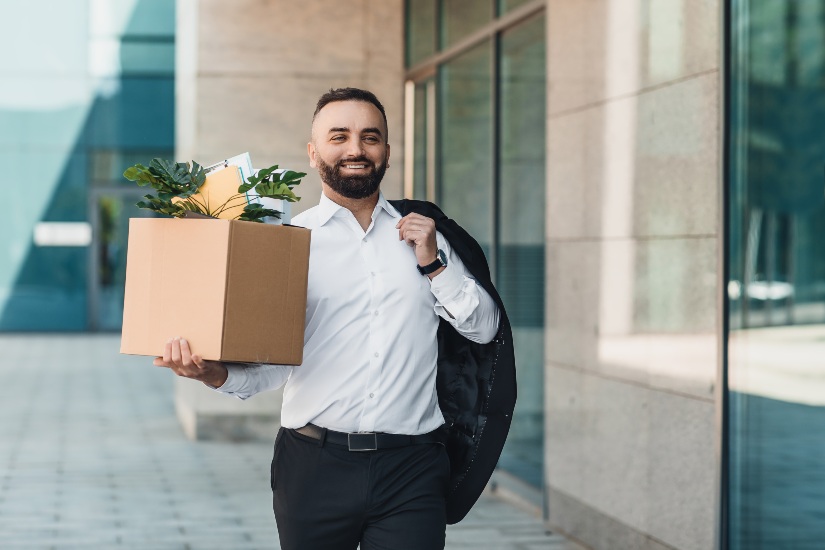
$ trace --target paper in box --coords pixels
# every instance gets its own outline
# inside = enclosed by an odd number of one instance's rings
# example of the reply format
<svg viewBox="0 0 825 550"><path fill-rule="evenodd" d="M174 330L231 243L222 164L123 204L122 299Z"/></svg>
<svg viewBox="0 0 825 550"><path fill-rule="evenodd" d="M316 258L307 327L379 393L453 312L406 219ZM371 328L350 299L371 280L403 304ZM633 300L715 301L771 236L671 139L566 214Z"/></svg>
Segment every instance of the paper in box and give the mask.
<svg viewBox="0 0 825 550"><path fill-rule="evenodd" d="M206 177L204 184L200 187L199 191L189 199L207 206L210 213L215 212L226 203L226 207L214 217L224 219L234 219L241 215L247 203L246 197L242 195L238 196L238 188L243 182L239 168L235 166L229 166L210 172Z"/></svg>
<svg viewBox="0 0 825 550"><path fill-rule="evenodd" d="M162 355L167 339L177 336L188 338L193 351L206 359L228 361L298 365L302 363L306 301L310 231L302 228L221 219L130 219L121 353L154 356Z"/></svg>

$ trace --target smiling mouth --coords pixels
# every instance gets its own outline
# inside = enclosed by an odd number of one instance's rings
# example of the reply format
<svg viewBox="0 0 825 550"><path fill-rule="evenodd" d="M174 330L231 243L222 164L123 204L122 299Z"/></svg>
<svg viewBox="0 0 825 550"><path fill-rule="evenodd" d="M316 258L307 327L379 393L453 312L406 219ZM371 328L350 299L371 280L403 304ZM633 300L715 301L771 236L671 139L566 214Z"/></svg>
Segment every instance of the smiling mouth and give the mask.
<svg viewBox="0 0 825 550"><path fill-rule="evenodd" d="M345 164L343 165L345 168L352 169L363 169L367 167L367 165L365 164Z"/></svg>

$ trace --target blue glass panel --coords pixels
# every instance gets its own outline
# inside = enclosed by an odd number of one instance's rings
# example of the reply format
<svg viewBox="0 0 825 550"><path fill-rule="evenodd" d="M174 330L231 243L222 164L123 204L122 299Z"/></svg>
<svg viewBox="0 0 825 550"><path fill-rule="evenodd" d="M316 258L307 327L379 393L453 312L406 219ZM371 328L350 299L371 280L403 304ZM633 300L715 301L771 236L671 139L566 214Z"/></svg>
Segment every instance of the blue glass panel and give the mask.
<svg viewBox="0 0 825 550"><path fill-rule="evenodd" d="M86 69L88 58L88 0L28 0L24 1L4 0L0 3L2 11L3 29L0 35L0 73L5 78L15 74L59 76L82 74Z"/></svg>
<svg viewBox="0 0 825 550"><path fill-rule="evenodd" d="M500 461L500 466L536 487L542 487L544 432L544 282L545 262L544 231L545 209L545 81L546 77L544 16L540 16L506 31L501 35L499 86L500 94L498 171L499 175L498 210L499 240L496 259L497 286L512 324L516 354L519 395L509 437Z"/></svg>
<svg viewBox="0 0 825 550"><path fill-rule="evenodd" d="M9 103L13 106L3 105L0 109L0 148L23 146L27 148L72 148L80 138L88 115L89 107L90 86L85 78L58 77L50 79L23 76L3 79L4 84L15 88L21 96L27 96L30 100L17 108L12 99ZM42 86L57 87L63 90L63 97L54 97L54 91L38 96Z"/></svg>
<svg viewBox="0 0 825 550"><path fill-rule="evenodd" d="M408 67L412 66L434 54L436 49L436 9L437 0L407 0L405 18L406 28L406 63Z"/></svg>
<svg viewBox="0 0 825 550"><path fill-rule="evenodd" d="M175 36L175 0L94 0L91 16L91 29L93 35L102 36L127 36L166 37Z"/></svg>
<svg viewBox="0 0 825 550"><path fill-rule="evenodd" d="M132 207L111 208L112 204L135 202L136 197L122 196L123 190L112 190L112 182L121 182L124 167L159 156L170 158L174 149L174 58L175 0L82 0L13 2L0 0L6 25L0 36L0 51L12 54L0 56L4 84L0 93L0 191L9 205L0 222L0 330L78 330L119 327L118 309L122 301L122 261L126 232L103 227L126 223L124 219L113 219L113 211L129 217ZM91 224L98 247L36 245L33 235L41 222L78 222ZM105 252L109 260L99 273L90 273L90 266L97 266L89 252Z"/></svg>
<svg viewBox="0 0 825 550"><path fill-rule="evenodd" d="M492 137L493 109L491 97L492 85L492 44L488 41L440 67L438 77L439 118L438 161L438 203L445 211L475 237L489 256L493 238L493 146Z"/></svg>
<svg viewBox="0 0 825 550"><path fill-rule="evenodd" d="M825 5L819 0L739 0L732 3L730 27L731 39L729 133L729 280L727 286L730 316L728 371L730 548L745 550L788 548L803 550L821 548L825 522L825 472L821 464L825 446L825 374L822 369L825 334L825 248L821 245L825 227L825 195L823 191L823 162L825 150Z"/></svg>
<svg viewBox="0 0 825 550"><path fill-rule="evenodd" d="M174 80L170 78L120 78L117 83L117 93L99 98L95 103L89 117L88 147L96 148L144 149L160 148L171 149L174 145Z"/></svg>
<svg viewBox="0 0 825 550"><path fill-rule="evenodd" d="M123 42L121 46L120 57L121 72L125 75L143 75L148 74L173 76L175 59L174 54L175 43L151 42L138 41L140 42Z"/></svg>
<svg viewBox="0 0 825 550"><path fill-rule="evenodd" d="M440 21L440 48L445 49L457 43L462 39L470 35L475 31L492 21L493 17L494 3L490 0L441 0Z"/></svg>
<svg viewBox="0 0 825 550"><path fill-rule="evenodd" d="M421 200L427 200L427 172L428 168L427 149L427 83L422 83L415 86L414 128L413 191L413 198Z"/></svg>
<svg viewBox="0 0 825 550"><path fill-rule="evenodd" d="M37 246L33 241L35 226L40 222L86 222L87 185L86 158L81 151L67 154L45 150L23 150L15 153L0 153L0 165L7 167L0 185L9 204L8 215L0 217L0 233L7 237L0 242L0 254L5 261L0 262L0 330L81 330L86 328L87 247Z"/></svg>

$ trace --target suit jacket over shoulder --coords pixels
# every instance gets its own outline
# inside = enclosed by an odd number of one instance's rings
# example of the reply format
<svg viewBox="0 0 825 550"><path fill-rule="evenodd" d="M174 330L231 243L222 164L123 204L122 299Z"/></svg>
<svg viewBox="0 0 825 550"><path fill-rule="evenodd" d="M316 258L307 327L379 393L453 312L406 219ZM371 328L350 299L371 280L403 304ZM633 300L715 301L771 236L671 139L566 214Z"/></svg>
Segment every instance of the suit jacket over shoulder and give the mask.
<svg viewBox="0 0 825 550"><path fill-rule="evenodd" d="M451 464L451 476L447 504L447 524L454 524L464 518L482 493L498 461L508 433L516 400L515 360L511 327L501 299L492 283L488 263L478 242L433 203L413 200L390 201L403 216L413 212L434 219L437 229L448 241L467 269L498 305L500 312L500 324L496 336L488 344L478 344L463 337L448 323L442 319L437 333L438 345L437 388L439 403L446 425L446 445Z"/></svg>

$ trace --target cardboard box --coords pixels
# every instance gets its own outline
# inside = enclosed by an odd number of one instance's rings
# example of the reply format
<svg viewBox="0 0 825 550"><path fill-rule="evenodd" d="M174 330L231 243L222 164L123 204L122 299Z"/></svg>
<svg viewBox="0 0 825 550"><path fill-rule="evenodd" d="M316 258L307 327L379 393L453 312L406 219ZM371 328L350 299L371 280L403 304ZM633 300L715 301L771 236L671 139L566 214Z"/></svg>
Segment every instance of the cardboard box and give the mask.
<svg viewBox="0 0 825 550"><path fill-rule="evenodd" d="M161 355L169 337L182 336L189 341L193 352L211 360L301 365L303 351L310 235L307 229L232 220L206 219L135 219L130 219L121 348L121 353L154 356Z"/></svg>

